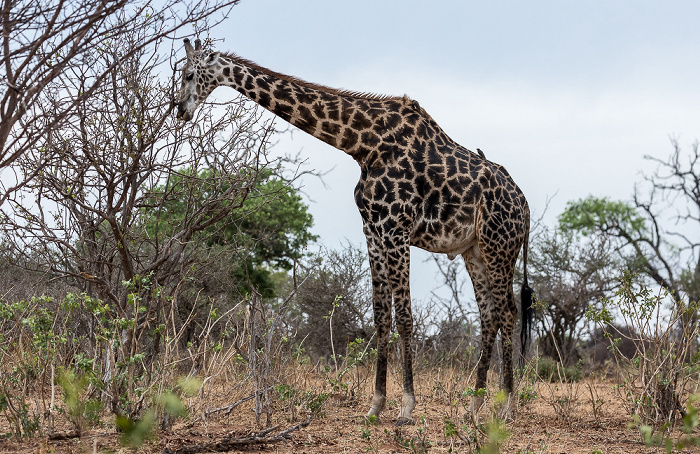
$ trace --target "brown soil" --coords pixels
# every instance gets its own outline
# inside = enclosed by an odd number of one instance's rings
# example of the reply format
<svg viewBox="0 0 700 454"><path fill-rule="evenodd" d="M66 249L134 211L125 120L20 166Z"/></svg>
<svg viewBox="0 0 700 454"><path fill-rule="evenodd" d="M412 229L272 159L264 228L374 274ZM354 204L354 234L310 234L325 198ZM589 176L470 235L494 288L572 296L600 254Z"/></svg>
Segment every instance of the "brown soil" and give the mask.
<svg viewBox="0 0 700 454"><path fill-rule="evenodd" d="M436 372L424 372L416 384L418 404L414 412L415 425L398 428L394 425L401 393L394 376L390 380L389 401L381 419L375 424L368 424L362 417L368 408L371 394L371 380L363 379L361 398L350 400L338 394L331 394L320 414L307 426L294 431L289 440L252 445L228 452L291 453L386 453L419 452L441 453L454 452L475 452L474 433L484 442L486 436L476 430L467 410L469 398L461 398L453 385L463 378ZM500 446L500 453L608 453L665 452L665 449L647 447L642 443L639 430L630 427L631 418L622 407L622 401L614 394L612 382L598 380L572 384L537 383L535 387L537 396L516 410L515 419L504 424L509 436ZM256 427L253 401L249 400L235 409L228 416L211 416L206 424L200 421L189 427L187 422L176 423L173 429L161 432L138 449L120 448L119 435L107 425L93 429L79 438L59 440L35 438L18 442L8 438L0 441L0 453L52 453L133 452L148 453L163 452L164 448L173 451L187 446L212 447L215 442L244 438L262 429ZM269 434L277 433L306 419L303 414L292 422L284 402L276 401L273 406L273 424L280 426ZM446 419L454 422L459 429L459 435L446 436ZM225 406L241 397L220 395L216 398L218 406ZM492 403L489 410L481 414L480 421L485 422L492 418L494 412ZM7 421L0 416L0 430L5 434L8 430ZM596 415L593 410L592 395L598 403ZM683 452L700 452L700 448L686 448ZM571 402L570 406L562 409L561 402ZM681 435L677 430L671 435L676 439ZM71 427L65 426L63 433L68 433ZM217 408L213 403L206 408ZM320 385L315 391L324 391Z"/></svg>

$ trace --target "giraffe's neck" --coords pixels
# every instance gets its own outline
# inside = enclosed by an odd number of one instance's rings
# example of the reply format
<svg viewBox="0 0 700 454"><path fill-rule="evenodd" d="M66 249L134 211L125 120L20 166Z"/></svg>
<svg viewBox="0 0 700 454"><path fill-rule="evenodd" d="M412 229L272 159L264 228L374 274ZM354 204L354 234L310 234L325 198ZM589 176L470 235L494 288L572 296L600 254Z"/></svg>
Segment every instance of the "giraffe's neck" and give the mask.
<svg viewBox="0 0 700 454"><path fill-rule="evenodd" d="M407 97L386 97L343 91L308 83L292 77L279 74L233 55L221 55L223 67L218 70L217 84L232 87L258 104L311 135L347 153L361 163L382 151L382 147L396 146L405 134L402 128L408 124L415 125L421 117L421 109Z"/></svg>

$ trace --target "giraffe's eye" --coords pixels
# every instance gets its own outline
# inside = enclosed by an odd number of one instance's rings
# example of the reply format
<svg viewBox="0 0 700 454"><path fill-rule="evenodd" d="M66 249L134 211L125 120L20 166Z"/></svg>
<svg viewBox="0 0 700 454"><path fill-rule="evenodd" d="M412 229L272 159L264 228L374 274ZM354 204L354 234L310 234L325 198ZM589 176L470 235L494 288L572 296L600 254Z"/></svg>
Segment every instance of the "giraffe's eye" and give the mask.
<svg viewBox="0 0 700 454"><path fill-rule="evenodd" d="M191 73L186 76L186 80L190 81L193 80L194 77L194 73Z"/></svg>

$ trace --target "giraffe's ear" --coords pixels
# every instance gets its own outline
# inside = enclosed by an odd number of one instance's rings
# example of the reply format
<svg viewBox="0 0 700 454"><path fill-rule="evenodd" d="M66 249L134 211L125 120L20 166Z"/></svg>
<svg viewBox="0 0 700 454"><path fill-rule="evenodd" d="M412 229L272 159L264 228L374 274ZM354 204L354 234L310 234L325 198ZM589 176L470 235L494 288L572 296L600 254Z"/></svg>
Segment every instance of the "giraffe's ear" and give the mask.
<svg viewBox="0 0 700 454"><path fill-rule="evenodd" d="M211 65L215 64L219 57L220 53L218 52L212 52L208 54L208 55L205 62L207 65Z"/></svg>

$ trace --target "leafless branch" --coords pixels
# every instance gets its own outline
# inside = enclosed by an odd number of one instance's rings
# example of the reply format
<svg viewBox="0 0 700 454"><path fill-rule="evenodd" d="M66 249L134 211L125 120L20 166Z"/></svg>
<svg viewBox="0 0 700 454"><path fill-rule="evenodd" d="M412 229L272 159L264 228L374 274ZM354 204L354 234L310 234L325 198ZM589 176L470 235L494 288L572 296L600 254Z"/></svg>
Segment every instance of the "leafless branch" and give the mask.
<svg viewBox="0 0 700 454"><path fill-rule="evenodd" d="M2 56L0 62L4 74L0 74L0 169L8 168L23 155L37 149L48 151L52 133L64 125L81 121L77 118L79 107L114 81L113 77L124 63L134 56L195 24L217 23L225 18L238 0L175 1L155 2L148 0L4 0L2 4ZM4 183L0 195L0 203L6 200L12 192L23 187L26 182L39 175L51 159L47 158L21 173L13 172L15 179ZM121 36L140 36L141 40L132 42L132 46L114 49L112 45ZM105 56L105 49L112 47L112 53L99 65L92 64ZM85 72L85 68L93 68L89 74ZM84 77L75 77L81 73Z"/></svg>

